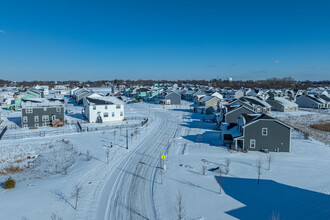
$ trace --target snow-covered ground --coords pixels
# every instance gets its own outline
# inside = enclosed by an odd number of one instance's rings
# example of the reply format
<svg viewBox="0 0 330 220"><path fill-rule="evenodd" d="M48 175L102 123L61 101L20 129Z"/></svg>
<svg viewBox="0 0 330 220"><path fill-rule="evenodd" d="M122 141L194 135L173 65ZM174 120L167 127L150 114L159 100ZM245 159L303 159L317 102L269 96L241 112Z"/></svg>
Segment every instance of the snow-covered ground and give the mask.
<svg viewBox="0 0 330 220"><path fill-rule="evenodd" d="M115 136L112 130L88 132L20 140L0 140L0 161L4 161L0 168L19 161L23 168L29 162L19 160L38 155L44 159L37 162L37 170L46 175L34 176L34 169L27 169L13 178L18 178L16 188L8 190L0 189L0 219L49 219L53 212L64 219L177 219L176 206L178 192L182 193L185 219L270 219L272 215L279 215L281 219L330 219L330 178L327 174L330 166L330 147L315 140L305 140L297 132L292 135L292 153L274 153L270 171L266 159L266 154L258 152L241 153L231 151L220 145L219 134L213 123L201 122L201 115L192 113L187 110L189 103L185 103L181 106L163 106L152 104L140 103L125 106L125 114L148 116L150 124L139 129L139 133L131 138L130 134L135 132L133 128L129 130L129 149L126 149L126 130L117 131ZM224 165L226 158L230 160L229 173L221 177L222 195L220 189L218 173L209 170ZM77 210L73 209L74 199L70 197L75 183L83 187ZM160 156L163 152L167 156L164 162L166 166L162 185L160 171ZM257 158L262 160L261 183L257 184L256 162ZM9 176L0 174L0 183ZM55 160L59 161L58 171L54 172L56 165ZM110 152L109 163L107 163L106 151ZM205 175L201 174L204 165L207 170ZM66 165L70 166L66 174L63 170ZM20 176L30 176L24 180ZM88 161L87 152L91 155ZM53 149L58 149L55 154ZM70 159L68 163L63 162Z"/></svg>

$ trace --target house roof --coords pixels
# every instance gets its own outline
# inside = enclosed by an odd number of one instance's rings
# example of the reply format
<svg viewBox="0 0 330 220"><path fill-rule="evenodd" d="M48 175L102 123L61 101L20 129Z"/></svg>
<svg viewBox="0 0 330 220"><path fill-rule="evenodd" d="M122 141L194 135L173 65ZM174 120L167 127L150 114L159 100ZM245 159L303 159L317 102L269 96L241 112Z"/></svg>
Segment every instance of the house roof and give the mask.
<svg viewBox="0 0 330 220"><path fill-rule="evenodd" d="M257 98L252 96L247 96L249 97L243 96L245 97L241 97L240 100L248 102L253 105L258 105L264 107L271 108L271 105L270 105L266 102Z"/></svg>
<svg viewBox="0 0 330 220"><path fill-rule="evenodd" d="M281 97L275 97L272 99L276 100L276 101L284 106L291 107L295 107L299 106L297 104L286 99Z"/></svg>
<svg viewBox="0 0 330 220"><path fill-rule="evenodd" d="M43 98L35 98L31 99L27 98L28 99L22 99L21 104L22 108L29 107L45 107L58 106L62 106L64 104L64 100L62 99L57 99L53 98L49 99Z"/></svg>
<svg viewBox="0 0 330 220"><path fill-rule="evenodd" d="M123 104L123 102L116 97L110 96L106 96L108 97L98 97L92 98L88 97L86 98L89 102L94 104L97 105L106 105L119 104Z"/></svg>
<svg viewBox="0 0 330 220"><path fill-rule="evenodd" d="M243 113L242 115L244 118L246 122L246 124L247 124L254 121L261 119L272 119L276 120L274 118L268 115L264 114L247 114Z"/></svg>

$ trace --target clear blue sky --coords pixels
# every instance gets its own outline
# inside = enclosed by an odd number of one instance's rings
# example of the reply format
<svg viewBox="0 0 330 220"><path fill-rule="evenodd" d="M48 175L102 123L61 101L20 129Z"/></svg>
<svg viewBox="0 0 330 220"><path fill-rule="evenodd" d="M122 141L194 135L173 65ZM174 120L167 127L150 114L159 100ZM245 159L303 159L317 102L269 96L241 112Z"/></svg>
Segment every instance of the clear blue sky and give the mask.
<svg viewBox="0 0 330 220"><path fill-rule="evenodd" d="M49 0L31 1L1 0L0 5L0 78L12 80L59 80L140 79L205 79L233 77L233 79L260 79L289 76L299 80L330 80L330 2L326 0L301 1L291 0L240 0L199 0L174 0L127 1L123 0L111 1L99 1Z"/></svg>

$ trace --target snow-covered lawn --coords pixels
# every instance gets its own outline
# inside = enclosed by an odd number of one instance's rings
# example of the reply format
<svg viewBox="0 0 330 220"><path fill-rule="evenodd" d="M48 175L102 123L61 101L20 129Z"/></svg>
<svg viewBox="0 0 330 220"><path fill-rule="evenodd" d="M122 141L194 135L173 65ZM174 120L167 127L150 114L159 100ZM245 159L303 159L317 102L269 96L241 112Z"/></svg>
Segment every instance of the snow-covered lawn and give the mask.
<svg viewBox="0 0 330 220"><path fill-rule="evenodd" d="M330 178L327 174L330 166L330 147L315 140L304 140L300 134L294 133L292 141L292 153L274 153L270 171L266 159L266 154L258 152L243 153L231 151L220 145L219 134L213 123L201 122L202 115L188 112L189 104L180 107L172 106L162 106L153 104L141 103L126 105L126 115L148 116L150 125L140 128L140 134L129 139L129 150L126 149L126 130L118 131L114 137L113 131L98 131L20 140L0 140L0 170L11 164L18 164L22 167L28 166L28 161L34 160L30 167L13 177L18 180L16 188L8 190L0 189L0 219L49 219L53 212L64 219L104 219L103 216L130 216L128 215L105 215L105 211L111 212L107 203L115 198L108 198L114 189L122 190L126 195L133 195L135 200L141 203L134 203L134 217L143 210L142 214L156 212L156 219L177 219L176 206L176 197L180 191L182 195L186 219L270 219L273 213L283 219L330 219ZM159 150L170 143L169 152L163 151L167 157L164 161L166 166L163 185L159 171ZM224 167L226 158L230 160L229 175L222 175L222 195L220 189L218 173L209 170L218 167ZM83 187L77 210L73 210L74 199L70 196L75 183ZM256 162L257 158L262 160L261 183L257 184ZM130 204L120 203L116 210L130 212L133 208ZM162 130L164 137L158 137L158 129L162 129L162 123L166 129ZM0 182L4 181L9 175L0 175ZM63 169L69 163L70 167L65 175ZM149 189L153 185L152 197L149 199ZM145 189L140 192L135 190L134 183L139 183L136 189ZM141 207L146 199L150 201L147 206ZM204 165L207 170L205 175L201 174ZM149 216L140 215L141 219L145 218L154 219ZM107 150L111 158L107 164ZM135 131L131 128L128 132L129 136ZM150 179L153 170L155 179ZM87 151L91 155L88 161ZM126 183L130 187L125 190ZM116 178L118 172L119 182Z"/></svg>
<svg viewBox="0 0 330 220"><path fill-rule="evenodd" d="M330 179L327 174L330 166L330 147L314 140L304 140L302 136L296 133L293 136L291 153L272 153L273 159L270 170L268 170L267 154L259 152L251 152L245 153L230 151L226 147L216 145L211 141L218 138L218 133L211 129L209 124L203 122L202 129L196 127L196 123L200 123L198 119L192 121L188 119L182 125L182 137L177 138L173 143L165 161L167 171L164 176L164 185L160 184L160 174L157 180L155 198L158 215L162 219L176 219L177 197L180 191L183 198L186 219L269 219L274 215L279 215L281 219L329 219L330 215L329 207L330 203ZM222 177L222 193L220 195L219 174L209 170L220 166L224 169L226 159L230 159L229 174ZM261 183L257 184L256 160L261 158L262 164ZM205 175L201 174L204 165L208 170ZM202 133L201 144L197 139Z"/></svg>

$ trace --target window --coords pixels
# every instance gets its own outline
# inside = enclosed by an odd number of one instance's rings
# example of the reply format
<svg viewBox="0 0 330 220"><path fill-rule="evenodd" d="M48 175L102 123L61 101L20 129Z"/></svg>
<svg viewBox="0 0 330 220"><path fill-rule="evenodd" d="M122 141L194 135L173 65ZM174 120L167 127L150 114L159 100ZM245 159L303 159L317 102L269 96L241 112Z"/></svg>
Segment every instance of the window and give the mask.
<svg viewBox="0 0 330 220"><path fill-rule="evenodd" d="M108 112L104 112L104 117L108 117Z"/></svg>
<svg viewBox="0 0 330 220"><path fill-rule="evenodd" d="M116 109L120 109L121 107L121 105L116 105Z"/></svg>
<svg viewBox="0 0 330 220"><path fill-rule="evenodd" d="M39 116L34 116L34 120L35 122L39 122Z"/></svg>
<svg viewBox="0 0 330 220"><path fill-rule="evenodd" d="M51 118L52 120L56 120L56 115L52 115Z"/></svg>
<svg viewBox="0 0 330 220"><path fill-rule="evenodd" d="M47 111L47 108L42 109L45 111Z"/></svg>
<svg viewBox="0 0 330 220"><path fill-rule="evenodd" d="M39 127L39 124L37 123L35 123L35 127Z"/></svg>
<svg viewBox="0 0 330 220"><path fill-rule="evenodd" d="M115 117L115 113L113 111L112 113L112 117Z"/></svg>
<svg viewBox="0 0 330 220"><path fill-rule="evenodd" d="M24 116L23 119L23 123L27 123L28 119L27 116Z"/></svg>
<svg viewBox="0 0 330 220"><path fill-rule="evenodd" d="M123 116L123 112L121 110L120 115L121 116Z"/></svg>
<svg viewBox="0 0 330 220"><path fill-rule="evenodd" d="M268 134L268 128L262 128L262 136L267 136Z"/></svg>
<svg viewBox="0 0 330 220"><path fill-rule="evenodd" d="M56 112L61 112L61 107L56 107Z"/></svg>
<svg viewBox="0 0 330 220"><path fill-rule="evenodd" d="M43 122L42 125L44 127L45 127L49 124L47 122Z"/></svg>
<svg viewBox="0 0 330 220"><path fill-rule="evenodd" d="M256 146L256 140L254 139L250 139L250 148L255 148Z"/></svg>
<svg viewBox="0 0 330 220"><path fill-rule="evenodd" d="M49 116L47 115L43 115L42 118L43 123L44 122L48 122L49 120Z"/></svg>
<svg viewBox="0 0 330 220"><path fill-rule="evenodd" d="M23 127L26 128L29 126L26 124L24 124Z"/></svg>
<svg viewBox="0 0 330 220"><path fill-rule="evenodd" d="M26 111L27 114L33 113L33 109L31 108L27 108Z"/></svg>
<svg viewBox="0 0 330 220"><path fill-rule="evenodd" d="M96 106L93 106L93 110L96 110Z"/></svg>
<svg viewBox="0 0 330 220"><path fill-rule="evenodd" d="M108 109L108 107L109 106L105 105L105 109Z"/></svg>

